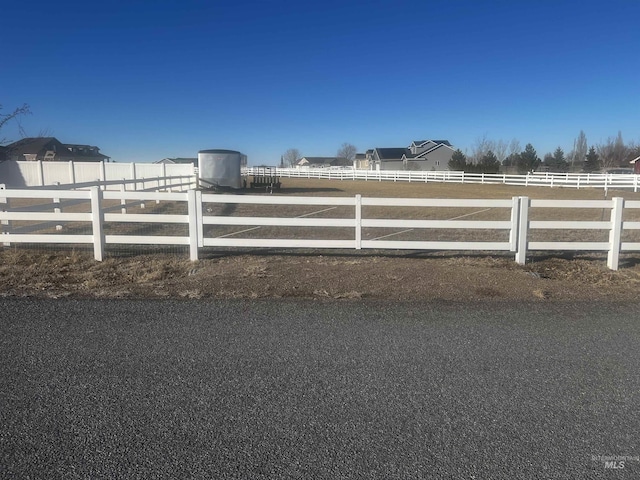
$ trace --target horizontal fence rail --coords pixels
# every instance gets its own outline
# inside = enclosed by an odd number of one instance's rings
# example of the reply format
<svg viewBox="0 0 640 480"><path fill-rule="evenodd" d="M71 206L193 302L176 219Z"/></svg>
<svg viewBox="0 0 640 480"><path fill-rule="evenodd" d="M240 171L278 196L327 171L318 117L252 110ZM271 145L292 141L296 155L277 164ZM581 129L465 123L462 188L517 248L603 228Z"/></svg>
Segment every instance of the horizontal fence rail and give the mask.
<svg viewBox="0 0 640 480"><path fill-rule="evenodd" d="M512 174L492 174L470 173L459 171L364 170L348 168L276 168L248 167L245 174L257 176L268 175L286 178L311 178L320 179L343 180L387 181L458 183L479 184L500 184L518 186L533 186L578 188L630 189L637 193L640 183L640 175L632 174L580 173L541 173L535 172L524 175Z"/></svg>
<svg viewBox="0 0 640 480"><path fill-rule="evenodd" d="M82 190L6 189L0 185L0 244L93 244L95 260L102 260L108 245L120 244L189 246L191 260L197 260L200 247L302 248L311 249L376 249L443 250L512 252L517 263L524 264L529 251L584 251L607 252L607 266L614 270L618 269L620 253L640 251L640 241L632 234L640 229L640 201L627 201L618 197L608 200L537 200L526 197L513 197L509 199L424 199L402 198L332 197L212 194L196 190L184 192L103 191L98 185ZM109 229L114 224L155 224L167 230L163 232L119 233ZM133 213L128 207L134 204L143 212L145 203L161 202L178 206L170 213ZM586 232L601 237L573 239L555 238L547 232L562 231ZM321 238L304 238L293 233L298 228L320 231ZM423 239L423 232L454 235L452 239ZM577 218L561 219L547 214L549 210L567 212ZM474 239L474 231L489 233L497 238L488 241ZM87 225L82 234L70 234L65 231L75 224ZM579 211L589 211L600 219L580 217ZM171 225L182 227L183 233L173 235ZM490 219L477 218L485 211L493 213ZM300 207L313 207L302 214ZM380 232L367 238L363 233ZM332 228L339 233L328 235ZM260 208L271 208L265 214ZM451 216L452 211L463 212Z"/></svg>

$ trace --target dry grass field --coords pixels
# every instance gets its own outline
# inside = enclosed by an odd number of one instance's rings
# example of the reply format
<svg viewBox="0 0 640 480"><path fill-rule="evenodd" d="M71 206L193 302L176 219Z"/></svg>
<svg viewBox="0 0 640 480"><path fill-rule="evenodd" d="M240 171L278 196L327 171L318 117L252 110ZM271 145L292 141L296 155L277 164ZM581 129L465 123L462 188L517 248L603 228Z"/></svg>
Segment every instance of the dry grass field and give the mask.
<svg viewBox="0 0 640 480"><path fill-rule="evenodd" d="M525 266L516 265L511 253L429 252L377 250L317 251L271 249L202 249L200 262L192 263L183 247L160 248L108 246L108 258L102 262L95 262L90 248L80 246L71 248L9 246L0 249L0 296L32 295L52 297L79 296L146 298L363 298L413 300L464 300L468 299L513 300L632 300L640 282L640 255L623 255L619 272L607 270L605 254L531 254ZM535 199L605 199L603 190L420 183L284 179L283 188L272 195L394 197L417 198L509 198L522 195ZM305 216L339 218L353 218L353 207L223 204L205 204L206 215L263 216ZM472 220L509 220L509 209L378 207L363 207L363 218L447 219L459 217ZM232 235L238 238L323 238L353 238L353 229L329 229L269 227L207 226L206 237ZM384 237L396 240L461 240L505 241L507 232L450 230L372 229L363 230L363 240ZM531 220L608 220L608 212L597 209L568 210L560 209L531 212ZM186 225L110 224L106 233L133 234L144 232L160 235L186 235ZM531 237L552 233L557 240L606 241L608 232L557 230L547 232L531 231ZM186 213L186 204L147 202L143 209L138 203L130 202L126 210L131 213ZM86 224L66 224L60 233L73 234L90 233ZM640 194L622 191L609 191L609 195L639 200ZM64 207L64 211L86 211L87 205L80 202ZM636 232L626 232L625 241L637 241ZM14 221L13 228L35 228ZM247 190L240 193L269 195L264 192ZM113 201L112 212L118 212L121 206ZM11 206L29 208L14 201ZM625 220L638 220L640 216L633 215ZM55 232L55 225L48 225L48 231Z"/></svg>

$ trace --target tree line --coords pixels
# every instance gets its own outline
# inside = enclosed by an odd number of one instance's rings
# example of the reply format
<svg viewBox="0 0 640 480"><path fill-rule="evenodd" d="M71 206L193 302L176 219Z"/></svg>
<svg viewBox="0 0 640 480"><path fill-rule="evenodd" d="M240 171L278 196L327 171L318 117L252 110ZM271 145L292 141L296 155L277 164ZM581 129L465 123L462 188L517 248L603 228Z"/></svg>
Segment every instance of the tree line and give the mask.
<svg viewBox="0 0 640 480"><path fill-rule="evenodd" d="M501 170L516 172L520 174L536 171L563 172L592 172L614 168L630 168L629 162L640 156L640 146L634 142L625 144L620 131L616 137L610 137L605 141L588 147L587 139L583 130L574 141L574 147L567 155L560 146L552 153L546 153L541 160L531 142L521 149L519 140L513 139L508 145L504 140L495 141L482 137L476 140L468 156L459 149L455 151L448 165L449 170L463 171L473 173L497 173Z"/></svg>

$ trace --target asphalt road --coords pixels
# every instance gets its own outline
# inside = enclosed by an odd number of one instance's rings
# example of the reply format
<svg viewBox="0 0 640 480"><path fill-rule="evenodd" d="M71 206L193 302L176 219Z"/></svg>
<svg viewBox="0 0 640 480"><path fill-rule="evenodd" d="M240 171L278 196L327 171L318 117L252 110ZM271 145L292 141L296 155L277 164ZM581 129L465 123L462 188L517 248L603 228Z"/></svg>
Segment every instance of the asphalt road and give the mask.
<svg viewBox="0 0 640 480"><path fill-rule="evenodd" d="M640 304L498 303L385 303L361 301L165 301L0 299L0 478L147 478L380 478L636 478L640 476L640 418Z"/></svg>

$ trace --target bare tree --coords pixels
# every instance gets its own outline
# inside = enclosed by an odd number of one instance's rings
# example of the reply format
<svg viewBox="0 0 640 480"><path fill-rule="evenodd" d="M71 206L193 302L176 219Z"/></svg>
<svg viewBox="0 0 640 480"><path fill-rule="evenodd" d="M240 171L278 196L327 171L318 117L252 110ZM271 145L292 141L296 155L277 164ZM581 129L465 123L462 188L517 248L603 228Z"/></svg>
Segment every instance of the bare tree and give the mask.
<svg viewBox="0 0 640 480"><path fill-rule="evenodd" d="M574 147L572 151L569 155L569 160L573 168L577 165L580 169L584 164L588 149L587 144L587 139L585 133L581 130L578 136L574 142Z"/></svg>
<svg viewBox="0 0 640 480"><path fill-rule="evenodd" d="M350 161L354 159L357 152L357 148L353 145L349 143L343 143L341 147L338 149L336 157L340 158L344 158Z"/></svg>
<svg viewBox="0 0 640 480"><path fill-rule="evenodd" d="M509 156L514 156L520 153L521 151L521 146L519 141L515 138L513 138L509 144L508 150L509 154Z"/></svg>
<svg viewBox="0 0 640 480"><path fill-rule="evenodd" d="M596 145L596 150L603 168L607 168L623 166L627 156L628 150L623 141L621 132L618 132L617 137L609 137L604 143Z"/></svg>
<svg viewBox="0 0 640 480"><path fill-rule="evenodd" d="M492 151L500 164L502 164L505 159L507 155L508 144L502 139L494 143Z"/></svg>
<svg viewBox="0 0 640 480"><path fill-rule="evenodd" d="M301 154L299 150L295 148L291 148L284 153L282 157L285 167L290 167L294 166L297 161L301 158Z"/></svg>
<svg viewBox="0 0 640 480"><path fill-rule="evenodd" d="M627 161L631 161L635 159L640 156L640 144L639 144L634 141L630 141L627 146L628 152L627 157Z"/></svg>
<svg viewBox="0 0 640 480"><path fill-rule="evenodd" d="M10 113L6 114L0 114L0 129L6 125L9 121L16 120L21 132L23 131L21 126L19 122L19 117L26 115L31 113L29 106L26 104L24 104L20 107L18 107ZM0 137L0 145L7 143L7 139L3 137ZM0 103L0 111L3 107Z"/></svg>
<svg viewBox="0 0 640 480"><path fill-rule="evenodd" d="M471 155L468 163L478 164L481 159L487 155L489 151L493 151L494 142L488 139L486 133L482 137L478 137L474 142L471 148Z"/></svg>

